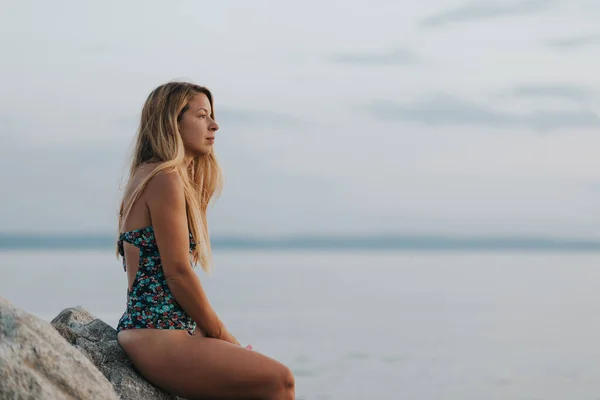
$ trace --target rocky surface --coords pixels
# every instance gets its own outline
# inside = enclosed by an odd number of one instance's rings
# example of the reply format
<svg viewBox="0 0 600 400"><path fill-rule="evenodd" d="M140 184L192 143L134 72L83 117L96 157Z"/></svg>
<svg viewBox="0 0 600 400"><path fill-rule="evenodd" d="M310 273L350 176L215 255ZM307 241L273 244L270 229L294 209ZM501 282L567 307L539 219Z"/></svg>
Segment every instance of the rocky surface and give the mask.
<svg viewBox="0 0 600 400"><path fill-rule="evenodd" d="M121 399L126 400L148 399L153 400L174 400L179 398L167 394L153 386L136 372L128 358L118 343L116 330L101 320L96 318L82 307L64 309L59 315L52 320L51 324L70 344L87 356L90 360L112 385Z"/></svg>
<svg viewBox="0 0 600 400"><path fill-rule="evenodd" d="M51 325L15 306L0 296L0 398L17 400L42 399L100 399L115 400L119 398L109 381L82 352L68 343Z"/></svg>

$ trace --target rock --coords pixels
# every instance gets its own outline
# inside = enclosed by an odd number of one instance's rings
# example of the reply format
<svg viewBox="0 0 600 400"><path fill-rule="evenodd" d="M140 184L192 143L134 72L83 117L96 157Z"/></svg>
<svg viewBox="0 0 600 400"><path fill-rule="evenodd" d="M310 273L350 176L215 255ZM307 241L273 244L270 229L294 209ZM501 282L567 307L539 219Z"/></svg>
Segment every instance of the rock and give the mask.
<svg viewBox="0 0 600 400"><path fill-rule="evenodd" d="M52 326L70 343L88 357L90 360L112 385L122 400L131 400L144 399L177 400L175 396L169 395L153 386L138 373L118 343L116 330L101 320L96 318L83 308L79 307L64 309L60 314L51 321Z"/></svg>
<svg viewBox="0 0 600 400"><path fill-rule="evenodd" d="M72 346L48 323L16 307L6 299L0 297L0 398L17 400L34 399L94 399L119 400L112 385L84 354Z"/></svg>

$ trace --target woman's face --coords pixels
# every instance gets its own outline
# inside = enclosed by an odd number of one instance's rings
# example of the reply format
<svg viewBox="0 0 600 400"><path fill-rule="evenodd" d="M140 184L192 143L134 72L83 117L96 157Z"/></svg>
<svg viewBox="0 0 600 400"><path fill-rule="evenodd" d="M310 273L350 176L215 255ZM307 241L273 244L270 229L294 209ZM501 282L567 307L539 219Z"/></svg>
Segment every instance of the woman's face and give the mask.
<svg viewBox="0 0 600 400"><path fill-rule="evenodd" d="M210 102L207 96L203 93L198 93L191 100L188 108L182 116L179 122L179 129L184 145L187 154L193 156L201 156L211 154L214 145L215 133L219 128L217 124L210 116L212 112Z"/></svg>

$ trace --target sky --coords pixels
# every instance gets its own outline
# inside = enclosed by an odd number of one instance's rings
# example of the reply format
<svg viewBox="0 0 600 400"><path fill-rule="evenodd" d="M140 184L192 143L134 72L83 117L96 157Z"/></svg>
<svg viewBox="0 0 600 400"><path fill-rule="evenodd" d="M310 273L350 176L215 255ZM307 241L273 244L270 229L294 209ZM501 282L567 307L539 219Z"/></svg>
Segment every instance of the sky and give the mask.
<svg viewBox="0 0 600 400"><path fill-rule="evenodd" d="M271 0L239 1L115 2L51 1L0 1L0 88L0 232L71 233L110 233L116 231L116 213L141 106L152 89L169 80L188 80L212 89L219 129L215 147L226 180L223 193L209 212L210 233L223 235L356 234L533 235L595 238L600 236L600 27L600 3L594 0L423 0L418 2L331 0L288 2Z"/></svg>

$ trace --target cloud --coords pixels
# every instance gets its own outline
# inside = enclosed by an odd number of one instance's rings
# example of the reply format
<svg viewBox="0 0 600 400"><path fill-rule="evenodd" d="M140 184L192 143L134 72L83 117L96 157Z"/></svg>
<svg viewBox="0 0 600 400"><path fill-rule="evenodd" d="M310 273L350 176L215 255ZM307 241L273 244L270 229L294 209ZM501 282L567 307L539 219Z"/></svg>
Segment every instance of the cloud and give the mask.
<svg viewBox="0 0 600 400"><path fill-rule="evenodd" d="M596 97L594 92L587 88L579 86L567 84L562 84L558 85L524 85L516 87L511 93L512 95L527 98L545 97L548 98L558 98L583 103L589 101Z"/></svg>
<svg viewBox="0 0 600 400"><path fill-rule="evenodd" d="M545 42L547 46L560 50L564 51L569 50L573 50L581 48L587 46L600 45L600 35L594 34L586 35L565 38L555 39L549 40Z"/></svg>
<svg viewBox="0 0 600 400"><path fill-rule="evenodd" d="M554 2L554 0L526 0L518 2L507 3L506 0L493 2L471 1L461 6L443 11L429 16L421 21L421 26L434 27L443 26L453 23L492 19L497 18L516 15L533 14L544 10Z"/></svg>
<svg viewBox="0 0 600 400"><path fill-rule="evenodd" d="M420 61L420 57L414 52L410 50L401 48L384 52L340 53L329 57L329 60L335 63L348 65L369 66L385 66L408 65L416 64Z"/></svg>
<svg viewBox="0 0 600 400"><path fill-rule="evenodd" d="M368 111L374 116L382 119L413 122L434 126L447 125L462 125L496 127L522 127L545 131L576 127L600 127L600 118L593 112L584 110L557 112L559 111L537 111L525 114L520 114L497 111L477 104L452 97L439 95L412 102L375 101L368 105Z"/></svg>

